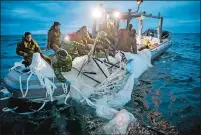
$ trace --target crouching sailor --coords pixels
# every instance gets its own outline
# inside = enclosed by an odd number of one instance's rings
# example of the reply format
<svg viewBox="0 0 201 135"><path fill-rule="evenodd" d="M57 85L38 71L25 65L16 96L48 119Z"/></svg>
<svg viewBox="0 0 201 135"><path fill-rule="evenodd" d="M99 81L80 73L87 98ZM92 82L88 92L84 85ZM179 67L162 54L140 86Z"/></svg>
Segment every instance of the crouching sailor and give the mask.
<svg viewBox="0 0 201 135"><path fill-rule="evenodd" d="M69 38L70 37L66 36L67 40L64 40L65 41L61 44L61 48L67 50L67 51L70 55L70 57L71 55L73 60L75 57L84 56L82 55L87 55L90 50L92 46L90 44L86 45L85 45L81 43L79 43L75 41L70 41L68 40Z"/></svg>
<svg viewBox="0 0 201 135"><path fill-rule="evenodd" d="M61 83L66 83L69 87L70 83L70 82L65 79L61 72L67 72L71 71L72 67L72 59L71 57L66 50L62 49L58 49L55 56L52 59L52 67L57 78Z"/></svg>
<svg viewBox="0 0 201 135"><path fill-rule="evenodd" d="M23 64L27 67L28 66L31 64L32 60L33 53L37 53L36 52L40 53L41 57L50 64L51 62L50 58L46 56L43 55L41 50L39 46L35 40L33 40L30 32L26 32L24 35L24 37L23 37L21 42L17 43L17 46L16 51L17 55L22 56L23 56L24 60L22 63Z"/></svg>

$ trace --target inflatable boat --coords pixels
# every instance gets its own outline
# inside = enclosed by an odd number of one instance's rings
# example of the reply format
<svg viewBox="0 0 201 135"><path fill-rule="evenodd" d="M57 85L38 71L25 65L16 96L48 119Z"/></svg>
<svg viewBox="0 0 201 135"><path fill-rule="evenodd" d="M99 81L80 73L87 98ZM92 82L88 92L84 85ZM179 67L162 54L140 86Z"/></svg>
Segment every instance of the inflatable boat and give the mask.
<svg viewBox="0 0 201 135"><path fill-rule="evenodd" d="M134 54L127 52L117 51L115 56L108 56L105 58L98 58L93 54L95 49L94 50L95 42L89 54L84 56L75 58L73 61L73 67L71 71L67 73L63 73L64 77L71 82L70 91L68 86L59 82L55 76L51 66L46 63L38 54L34 54L32 63L29 68L27 68L19 62L14 65L4 79L6 89L11 93L14 98L42 101L44 100L51 100L60 99L63 97L70 97L79 101L86 99L101 91L106 91L110 93L114 90L116 92L121 90L127 83L127 79L132 76L129 80L132 80L139 77L144 71L150 67L152 61L164 53L172 45L171 40L171 33L167 31L162 31L163 16L157 15L159 16L154 16L150 14L146 14L145 12L137 13L139 12L131 12L130 8L128 13L118 13L117 15L118 10L114 9L105 9L103 17L109 16L105 20L113 24L117 32L119 29L119 24L122 20L127 21L127 30L131 19L136 19L138 22L138 33L136 34L136 38L138 53ZM143 20L146 18L159 19L157 30L149 29L142 33ZM107 34L102 31L96 29L96 25L102 25L100 21L101 19L96 20L99 16L95 16L95 20L93 26L92 32L92 36L98 41L101 35ZM46 52L46 54L51 55L51 52ZM130 93L132 92L133 86L130 89ZM114 12L117 16L112 16ZM121 87L114 87L120 85L121 83ZM134 65L130 64L134 62ZM102 12L98 13L101 14Z"/></svg>
<svg viewBox="0 0 201 135"><path fill-rule="evenodd" d="M121 67L120 71L122 72L126 72L126 64L123 60L123 62L119 62L118 58L109 56L109 61L105 58L99 58L91 57L90 63L88 63L83 71L80 71L81 70L80 63L82 63L87 59L87 55L85 56L76 58L73 62L73 69L68 73L64 73L67 80L69 80L69 78L77 78L83 83L87 82L86 84L93 88L94 89L98 88L99 84L100 86L104 80L108 78L116 72L116 70L120 68L119 64L124 66L125 67ZM24 67L25 66L20 63L15 63L15 66L11 68L9 73L5 76L4 80L6 88L12 95L15 98L23 98L31 100L37 100L46 98L47 91L47 87L45 87L39 78L36 74L32 73L30 68L34 68L32 63L32 65L28 68ZM153 60L155 59L164 53L167 49L171 47L171 43L169 35L167 38L163 39L163 43L157 45L150 49L145 49L141 51L138 51L138 54L135 54L129 53L132 57L134 57L143 54L141 53L146 51L145 56L149 54L150 52L150 59ZM49 71L45 74L47 74L47 78L51 82L55 81L53 86L51 87L55 87L54 91L51 96L55 97L64 96L64 88L63 88L61 83L58 81L53 72L50 65L49 65L44 61L43 61L46 65L46 66L43 70ZM128 54L127 53L123 52L118 52L116 55ZM78 76L79 71L82 74ZM137 47L140 48L140 46ZM152 61L147 61L150 62Z"/></svg>

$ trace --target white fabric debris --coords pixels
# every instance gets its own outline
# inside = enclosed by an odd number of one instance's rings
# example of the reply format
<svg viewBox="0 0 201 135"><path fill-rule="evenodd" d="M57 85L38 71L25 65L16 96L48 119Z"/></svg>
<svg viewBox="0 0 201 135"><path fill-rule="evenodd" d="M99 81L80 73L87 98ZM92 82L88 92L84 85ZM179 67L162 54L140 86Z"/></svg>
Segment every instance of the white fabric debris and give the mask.
<svg viewBox="0 0 201 135"><path fill-rule="evenodd" d="M128 126L131 122L135 123L136 122L136 118L130 113L127 110L123 109L117 113L116 112L116 116L110 121L109 122L109 123L104 126L104 130L106 134L125 134L127 131Z"/></svg>
<svg viewBox="0 0 201 135"><path fill-rule="evenodd" d="M97 116L110 120L113 118L114 118L114 116L119 112L117 110L112 108L105 105L97 105L96 108L96 112Z"/></svg>
<svg viewBox="0 0 201 135"><path fill-rule="evenodd" d="M104 62L102 63L98 61L97 62L106 75L106 78L100 69L92 58L86 64L88 57L87 55L80 57L75 58L73 62L73 67L70 72L62 73L67 80L71 82L70 93L66 95L65 104L69 96L78 102L84 102L95 109L97 116L110 120L111 120L108 124L104 126L105 133L119 133L123 134L126 133L128 125L132 122L135 122L136 120L132 114L125 110L117 111L120 107L127 104L131 100L131 96L134 85L134 79L139 78L141 74L151 66L151 52L148 50L143 50L137 53L139 54L124 53L128 63L125 66L125 63L121 62L122 54L118 52L115 56L116 58L109 57L109 61L114 64L118 63L119 68L113 68L111 73L108 68ZM55 77L54 72L50 65L46 61L42 59L39 53L34 53L32 63L30 66L31 71L36 75L41 83L41 85L47 89L46 97L48 94L52 102L54 100L53 94L55 89L58 88L54 84L49 78ZM93 72L96 74L86 74L102 84L100 84L84 75L83 72ZM91 98L93 96L94 102L92 102ZM85 67L81 68L85 62ZM112 85L114 89L110 89ZM124 70L121 69L122 66ZM80 69L81 73L79 75Z"/></svg>
<svg viewBox="0 0 201 135"><path fill-rule="evenodd" d="M54 72L50 65L42 58L41 57L39 53L34 53L33 56L31 65L30 66L29 65L30 69L37 71L35 72L39 72L43 74L44 76L49 77L53 77L53 75L54 75L55 78L55 75L53 74L51 73Z"/></svg>

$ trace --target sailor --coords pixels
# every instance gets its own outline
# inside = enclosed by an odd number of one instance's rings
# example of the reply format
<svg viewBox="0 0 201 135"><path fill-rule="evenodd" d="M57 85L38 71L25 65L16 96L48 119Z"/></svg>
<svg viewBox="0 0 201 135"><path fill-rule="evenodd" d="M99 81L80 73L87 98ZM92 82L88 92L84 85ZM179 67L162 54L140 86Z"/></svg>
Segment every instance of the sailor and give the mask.
<svg viewBox="0 0 201 135"><path fill-rule="evenodd" d="M114 56L115 52L115 48L114 44L111 44L113 43L109 40L108 35L106 36L102 36L98 39L96 43L95 50L96 52L95 53L96 57L101 58L106 57L106 55Z"/></svg>
<svg viewBox="0 0 201 135"><path fill-rule="evenodd" d="M75 42L77 41L63 40L65 41L61 44L61 48L65 50L69 53L73 60L75 57L84 56L82 55L87 55L90 50L92 46L93 45L85 45L81 43ZM64 37L67 39L68 39L68 36Z"/></svg>
<svg viewBox="0 0 201 135"><path fill-rule="evenodd" d="M94 39L91 39L89 33L88 32L88 28L85 26L84 26L80 28L75 34L72 38L71 41L76 41L77 42L85 45L90 44L94 44Z"/></svg>
<svg viewBox="0 0 201 135"><path fill-rule="evenodd" d="M116 40L117 36L117 32L113 23L110 23L109 26L109 30L107 34L109 35L107 36L109 40L110 40L113 45L115 45L115 43L117 39Z"/></svg>
<svg viewBox="0 0 201 135"><path fill-rule="evenodd" d="M127 44L128 33L130 33L128 31L124 29L120 29L118 32L118 37L117 50L120 50L125 51L125 47Z"/></svg>
<svg viewBox="0 0 201 135"><path fill-rule="evenodd" d="M105 31L103 32L107 33L107 35L106 39L102 40L105 41L110 41L107 43L111 43L109 44L108 44L110 48L111 51L112 49L113 53L116 49L116 47L115 47L117 43L117 32L116 31L113 23L109 23L107 19L106 21L103 22L103 24L101 24L101 26L99 30L99 33L101 31ZM107 24L108 22L108 26L107 28ZM106 26L105 24L106 22Z"/></svg>
<svg viewBox="0 0 201 135"><path fill-rule="evenodd" d="M132 30L133 26L132 24L129 24L128 27L129 32Z"/></svg>
<svg viewBox="0 0 201 135"><path fill-rule="evenodd" d="M136 35L136 31L133 29L130 31L122 29L119 31L119 38L118 45L118 49L126 52L132 52L136 54L137 52L137 47L135 33Z"/></svg>
<svg viewBox="0 0 201 135"><path fill-rule="evenodd" d="M131 48L131 52L134 52L132 53L137 54L137 49L136 36L136 31L137 30L133 29L130 31L130 35L128 39L128 45L130 45L132 49Z"/></svg>
<svg viewBox="0 0 201 135"><path fill-rule="evenodd" d="M61 34L60 29L60 25L62 25L58 22L54 22L54 23L51 27L48 32L48 37L46 50L49 50L50 48L54 50L56 52L57 49L60 48L60 36Z"/></svg>
<svg viewBox="0 0 201 135"><path fill-rule="evenodd" d="M36 52L40 53L41 57L45 60L50 64L51 62L50 58L46 56L43 55L41 50L39 46L36 41L32 39L32 36L30 32L25 32L24 37L22 37L22 41L18 43L17 44L16 53L18 54L16 55L23 56L24 60L22 63L27 67L28 66L32 63L32 59L33 53L37 53Z"/></svg>
<svg viewBox="0 0 201 135"><path fill-rule="evenodd" d="M57 48L56 54L57 55L53 56L52 61L52 67L57 78L61 83L68 83L70 86L69 81L67 81L64 77L61 72L67 72L71 71L72 67L72 59L71 57L66 50L59 48L58 50Z"/></svg>

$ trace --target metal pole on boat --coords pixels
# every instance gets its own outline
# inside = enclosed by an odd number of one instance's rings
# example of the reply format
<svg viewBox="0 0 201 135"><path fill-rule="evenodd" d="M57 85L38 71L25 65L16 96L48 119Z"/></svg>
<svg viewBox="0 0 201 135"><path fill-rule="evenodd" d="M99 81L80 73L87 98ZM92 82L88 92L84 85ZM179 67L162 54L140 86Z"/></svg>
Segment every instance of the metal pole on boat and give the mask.
<svg viewBox="0 0 201 135"><path fill-rule="evenodd" d="M163 21L163 17L160 17L159 21L159 25L158 29L160 30L158 30L159 34L158 32L159 37L158 37L161 44L162 40L161 39L162 33L162 29Z"/></svg>
<svg viewBox="0 0 201 135"><path fill-rule="evenodd" d="M130 22L131 18L131 9L128 9L129 12L128 13L127 23L126 30L128 30L128 26Z"/></svg>
<svg viewBox="0 0 201 135"><path fill-rule="evenodd" d="M117 22L117 31L119 28L120 19L118 17Z"/></svg>
<svg viewBox="0 0 201 135"><path fill-rule="evenodd" d="M141 44L141 40L142 30L142 20L140 16L138 19L138 32L139 40L139 44Z"/></svg>
<svg viewBox="0 0 201 135"><path fill-rule="evenodd" d="M95 37L96 33L96 28L97 22L98 21L94 20L92 32L92 36Z"/></svg>

